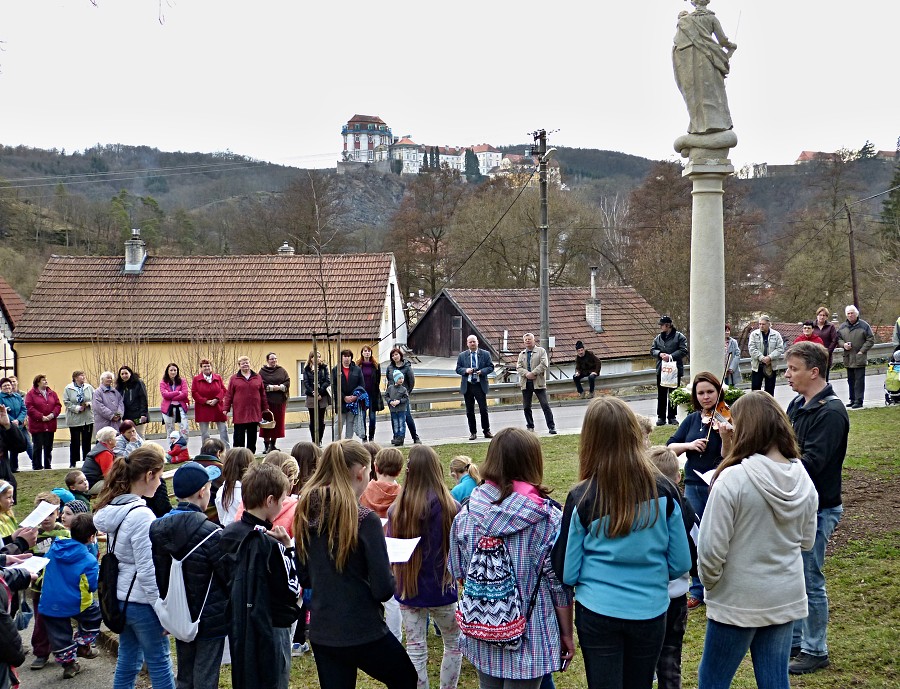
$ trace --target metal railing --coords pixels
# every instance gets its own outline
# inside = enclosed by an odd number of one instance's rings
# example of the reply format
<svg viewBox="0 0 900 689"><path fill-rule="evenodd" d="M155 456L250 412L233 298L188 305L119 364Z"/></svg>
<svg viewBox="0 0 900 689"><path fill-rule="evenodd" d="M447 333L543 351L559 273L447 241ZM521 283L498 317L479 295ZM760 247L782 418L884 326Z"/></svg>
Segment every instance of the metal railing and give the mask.
<svg viewBox="0 0 900 689"><path fill-rule="evenodd" d="M604 389L625 390L656 385L656 369L643 369L636 371L612 374L600 374L596 381L596 387ZM417 411L427 410L432 404L463 403L463 397L457 384L451 387L433 388L417 388L410 399ZM520 387L518 383L491 383L487 395L488 399L519 401ZM571 379L547 380L547 390L550 395L570 394L575 390ZM869 351L870 367L880 366L872 361L874 359L886 359L894 349L894 345L890 343L877 344ZM286 413L306 412L305 396L289 398ZM739 363L742 374L750 373L750 358L742 358ZM158 419L160 411L159 406L149 410L152 419ZM690 380L690 363L684 366L684 381ZM776 363L775 369L782 372L786 366L783 358ZM64 413L58 419L58 428L66 428Z"/></svg>

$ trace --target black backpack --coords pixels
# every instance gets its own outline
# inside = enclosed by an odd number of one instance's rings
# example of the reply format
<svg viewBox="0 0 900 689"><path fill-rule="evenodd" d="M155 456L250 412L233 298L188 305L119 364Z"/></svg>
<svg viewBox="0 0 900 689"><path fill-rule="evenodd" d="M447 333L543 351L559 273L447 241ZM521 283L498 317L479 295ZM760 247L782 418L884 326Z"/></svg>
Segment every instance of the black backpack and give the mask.
<svg viewBox="0 0 900 689"><path fill-rule="evenodd" d="M102 620L111 631L118 634L125 630L127 603L136 580L136 572L129 587L124 604L120 610L117 594L117 587L119 572L119 563L113 549L118 532L130 512L139 507L147 506L141 501L129 510L116 530L108 536L107 552L100 562L98 578L98 596Z"/></svg>

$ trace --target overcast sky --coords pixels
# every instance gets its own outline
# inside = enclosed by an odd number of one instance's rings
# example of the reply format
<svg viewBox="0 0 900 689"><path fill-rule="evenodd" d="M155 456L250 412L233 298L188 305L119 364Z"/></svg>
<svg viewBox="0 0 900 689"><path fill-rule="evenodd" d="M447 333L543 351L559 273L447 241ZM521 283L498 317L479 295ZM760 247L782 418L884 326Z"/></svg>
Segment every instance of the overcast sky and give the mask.
<svg viewBox="0 0 900 689"><path fill-rule="evenodd" d="M162 25L156 0L14 0L0 2L0 143L75 151L99 143L146 145L169 151L230 151L263 160L302 167L332 167L342 147L340 128L354 113L380 115L396 134L429 145L513 144L530 140L526 133L542 127L553 131L550 144L615 150L656 159L675 158L671 142L686 130L688 116L672 75L671 48L678 11L692 7L681 0L634 0L582 2L539 2L532 0L379 1L301 2L294 0L162 0ZM726 86L739 143L731 156L736 165L755 162L789 163L803 150L859 149L868 138L880 149L894 150L900 131L900 99L896 71L900 1L891 0L850 3L831 0L714 0L711 4L729 37L739 45Z"/></svg>

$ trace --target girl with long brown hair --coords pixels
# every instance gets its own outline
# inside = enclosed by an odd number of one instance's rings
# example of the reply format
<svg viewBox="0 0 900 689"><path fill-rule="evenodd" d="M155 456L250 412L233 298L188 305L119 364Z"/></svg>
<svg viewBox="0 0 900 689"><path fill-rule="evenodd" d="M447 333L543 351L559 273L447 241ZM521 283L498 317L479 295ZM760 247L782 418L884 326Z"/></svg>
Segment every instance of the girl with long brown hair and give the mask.
<svg viewBox="0 0 900 689"><path fill-rule="evenodd" d="M314 474L301 491L295 514L294 530L301 585L312 589L310 642L314 653L320 686L324 689L343 689L354 686L358 668L392 689L414 689L418 676L403 647L385 624L382 603L394 594L394 584L381 523L376 513L360 505L358 500L368 482L371 454L359 443L352 440L334 441L326 448Z"/></svg>
<svg viewBox="0 0 900 689"><path fill-rule="evenodd" d="M579 483L568 493L562 520L562 530L553 550L553 567L564 584L576 587L575 623L578 629L589 689L606 688L650 689L665 632L666 614L669 605L668 582L689 571L691 560L676 487L656 470L647 456L642 432L633 411L617 397L595 398L587 408L582 429L579 456Z"/></svg>
<svg viewBox="0 0 900 689"><path fill-rule="evenodd" d="M560 530L561 516L558 506L547 497L550 491L543 484L543 460L540 443L533 434L518 428L505 428L493 437L480 470L485 482L473 491L467 505L456 517L451 534L450 569L454 578L464 583L475 550L482 538L501 539L508 554L523 603L530 606L529 599L534 596L534 607L529 611L523 610L525 627L520 646L514 649L466 636L462 638L463 653L476 667L481 687L515 686L519 689L537 689L546 674L566 668L574 653L572 622L571 595L562 585L550 564L550 552Z"/></svg>
<svg viewBox="0 0 900 689"><path fill-rule="evenodd" d="M223 460L223 469L222 473L223 483L216 495L215 502L219 522L223 527L235 521L238 508L242 504L241 485L241 479L255 459L253 452L246 447L233 447L226 451Z"/></svg>
<svg viewBox="0 0 900 689"><path fill-rule="evenodd" d="M773 397L759 390L740 397L731 408L734 422L733 440L726 435L726 456L715 473L698 546L700 577L706 589L707 625L704 650L699 670L699 687L706 689L729 686L746 653L750 649L757 686L761 689L788 689L788 668L794 622L807 617L808 609L801 550L811 550L816 540L818 496L812 481L798 458L800 453L790 421Z"/></svg>
<svg viewBox="0 0 900 689"><path fill-rule="evenodd" d="M155 515L144 501L145 496L152 496L160 485L165 453L160 445L150 443L134 450L129 456L116 459L106 476L105 485L98 499L94 520L98 529L107 533L119 563L117 598L125 606L126 620L125 628L119 635L119 649L113 684L114 689L133 689L143 659L147 665L153 689L174 689L169 642L154 610L153 603L159 596L148 529Z"/></svg>
<svg viewBox="0 0 900 689"><path fill-rule="evenodd" d="M427 662L428 658L427 637L429 617L433 619L441 633L444 651L440 669L440 689L454 689L458 683L462 657L459 643L460 631L455 618L457 589L447 567L450 533L459 505L451 496L443 480L443 471L436 452L428 446L416 445L410 450L405 481L395 502L388 510L387 534L398 538L422 538L407 562L393 565L397 586L396 598L399 602L406 638L406 649L418 674L420 688L428 685Z"/></svg>

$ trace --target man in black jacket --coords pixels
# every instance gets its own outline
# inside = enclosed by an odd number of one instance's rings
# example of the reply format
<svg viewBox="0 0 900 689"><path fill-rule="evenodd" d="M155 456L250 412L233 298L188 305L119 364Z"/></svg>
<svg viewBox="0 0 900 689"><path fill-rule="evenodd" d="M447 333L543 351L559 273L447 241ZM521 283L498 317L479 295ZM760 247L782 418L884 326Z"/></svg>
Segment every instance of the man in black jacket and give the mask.
<svg viewBox="0 0 900 689"><path fill-rule="evenodd" d="M228 628L226 610L228 596L226 589L227 581L216 571L221 555L219 547L222 531L220 527L208 520L204 512L209 503L211 482L220 476L220 470L214 466L205 467L195 462L188 462L179 467L172 479L174 493L180 499L177 507L152 523L149 531L157 583L162 599L168 595L170 569L173 557L183 561L182 569L185 591L192 620L200 619L197 637L191 643L176 639L176 650L178 659L177 686L190 686L196 689L215 689L218 685L220 665Z"/></svg>
<svg viewBox="0 0 900 689"><path fill-rule="evenodd" d="M575 374L572 378L580 398L585 398L585 394L581 382L582 378L588 378L589 392L588 397L593 399L596 379L601 370L601 363L594 353L590 350L586 350L582 340L576 342Z"/></svg>
<svg viewBox="0 0 900 689"><path fill-rule="evenodd" d="M684 368L683 360L688 355L688 347L686 337L680 332L675 329L671 317L664 315L659 320L660 332L654 340L651 350L651 355L656 361L656 375L658 396L657 405L657 426L665 425L667 418L670 425L677 425L676 414L676 408L668 402L668 396L673 388L660 386L661 370L663 362L674 360L677 364L678 384L680 386Z"/></svg>
<svg viewBox="0 0 900 689"><path fill-rule="evenodd" d="M846 409L825 379L829 354L822 345L810 342L800 342L790 347L785 354L787 365L785 376L792 389L799 394L789 405L787 412L795 431L801 453L801 460L816 488L819 500L815 543L812 550L802 552L809 615L804 620L795 621L789 670L790 674L806 674L827 667L829 663L826 635L829 612L823 569L826 546L842 515L841 474L848 442L849 418Z"/></svg>

